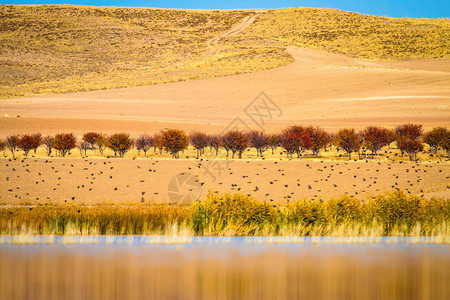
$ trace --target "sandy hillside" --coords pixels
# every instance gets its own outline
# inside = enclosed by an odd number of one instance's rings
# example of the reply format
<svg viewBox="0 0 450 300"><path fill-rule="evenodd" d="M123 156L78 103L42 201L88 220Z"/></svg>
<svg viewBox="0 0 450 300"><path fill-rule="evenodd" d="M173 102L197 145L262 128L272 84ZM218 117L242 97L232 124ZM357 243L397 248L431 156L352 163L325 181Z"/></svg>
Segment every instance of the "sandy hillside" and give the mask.
<svg viewBox="0 0 450 300"><path fill-rule="evenodd" d="M288 48L296 61L285 67L253 73L209 79L118 89L68 94L39 96L2 100L0 104L0 112L4 117L0 119L0 136L14 133L39 131L46 133L69 131L80 133L91 130L108 132L122 130L136 134L145 131L150 132L169 127L175 127L187 130L202 129L209 131L220 131L237 116L249 125L253 124L243 111L260 92L264 91L283 111L282 115L274 113L271 120L266 119L266 129L273 130L295 123L318 125L330 129L348 126L358 128L371 124L390 126L407 122L423 123L426 129L441 125L449 125L450 81L450 59L396 62L371 62L310 49Z"/></svg>
<svg viewBox="0 0 450 300"><path fill-rule="evenodd" d="M341 161L307 161L303 160L283 161L273 160L267 161L246 161L206 160L200 161L194 160L132 159L59 159L55 158L43 159L30 159L2 160L0 166L0 203L18 204L55 202L78 203L97 203L108 202L129 203L172 201L176 202L187 196L184 200L204 199L209 191L236 193L252 195L257 199L279 203L300 198L314 199L336 197L346 194L362 199L399 189L411 192L428 198L434 196L450 198L449 182L450 164L353 162Z"/></svg>

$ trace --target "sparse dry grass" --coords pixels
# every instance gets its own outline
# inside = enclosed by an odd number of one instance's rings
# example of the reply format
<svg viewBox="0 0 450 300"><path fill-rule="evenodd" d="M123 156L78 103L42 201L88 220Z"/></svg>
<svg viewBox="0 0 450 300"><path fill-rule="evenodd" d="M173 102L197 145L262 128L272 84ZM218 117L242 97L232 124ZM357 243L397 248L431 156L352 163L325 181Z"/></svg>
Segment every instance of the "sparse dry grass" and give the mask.
<svg viewBox="0 0 450 300"><path fill-rule="evenodd" d="M207 57L207 40L226 31L251 12L239 11L194 11L130 8L96 8L65 6L18 6L2 5L0 9L0 75L0 98L38 94L61 93L116 88L212 77L250 72L284 65L292 61L291 57L281 50L268 48L253 50L250 46L228 50L215 56Z"/></svg>
<svg viewBox="0 0 450 300"><path fill-rule="evenodd" d="M317 49L364 59L409 59L450 57L450 19L422 19L390 18L365 15L332 9L293 8L289 9L271 10L260 16L246 32L247 37L257 37L271 39L280 41L287 45Z"/></svg>
<svg viewBox="0 0 450 300"><path fill-rule="evenodd" d="M208 56L207 41L227 31L244 18L255 13L251 11L193 11L134 8L97 8L70 6L21 6L1 5L0 13L0 98L14 97L41 94L63 93L126 87L247 73L286 65L294 60L285 50L285 46L290 45L324 50L361 58L376 59L438 58L450 56L450 21L446 19L401 19L383 18L325 9L290 9L272 10L259 14L255 22L239 34L228 36L219 41L220 52Z"/></svg>

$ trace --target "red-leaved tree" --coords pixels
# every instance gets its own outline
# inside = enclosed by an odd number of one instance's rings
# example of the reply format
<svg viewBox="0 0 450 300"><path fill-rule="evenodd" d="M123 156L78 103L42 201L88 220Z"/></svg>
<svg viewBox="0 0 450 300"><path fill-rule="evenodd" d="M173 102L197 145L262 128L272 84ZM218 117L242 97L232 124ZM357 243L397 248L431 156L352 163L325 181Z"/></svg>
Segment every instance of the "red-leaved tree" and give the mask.
<svg viewBox="0 0 450 300"><path fill-rule="evenodd" d="M311 146L310 148L315 156L318 157L318 155L321 149L325 149L327 146L329 142L329 137L328 133L324 130L318 127L315 128L311 126L306 128L306 133L310 136L311 140Z"/></svg>
<svg viewBox="0 0 450 300"><path fill-rule="evenodd" d="M383 146L387 145L387 132L384 128L373 126L367 126L362 132L362 137L363 141L362 146L366 148L371 151L372 155L372 157L376 154L378 157L378 152Z"/></svg>
<svg viewBox="0 0 450 300"><path fill-rule="evenodd" d="M312 144L310 136L306 132L304 127L300 126L292 126L283 130L279 137L279 141L281 146L286 150L288 157L292 157L293 154L296 153L298 158L302 156L302 151L310 148Z"/></svg>
<svg viewBox="0 0 450 300"><path fill-rule="evenodd" d="M27 134L23 134L18 141L18 147L21 148L24 152L25 156L28 156L29 151L34 150L36 154L37 149L41 144L42 140L40 134L35 134L31 135Z"/></svg>

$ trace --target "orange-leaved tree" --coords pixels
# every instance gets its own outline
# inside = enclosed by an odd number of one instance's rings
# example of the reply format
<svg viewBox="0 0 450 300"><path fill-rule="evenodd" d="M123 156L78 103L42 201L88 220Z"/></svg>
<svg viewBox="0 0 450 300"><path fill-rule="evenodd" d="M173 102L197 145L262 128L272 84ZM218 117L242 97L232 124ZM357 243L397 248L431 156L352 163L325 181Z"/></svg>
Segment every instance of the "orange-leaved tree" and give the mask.
<svg viewBox="0 0 450 300"><path fill-rule="evenodd" d="M342 129L335 135L333 144L337 147L341 148L345 151L346 151L348 158L351 159L351 153L354 152L358 152L360 148L361 144L361 140L359 135L355 131L355 129Z"/></svg>
<svg viewBox="0 0 450 300"><path fill-rule="evenodd" d="M189 143L189 139L187 135L186 135L184 131L175 129L167 129L169 130L162 131L161 134L161 141L162 147L172 154L173 158L179 158L179 152L184 150L188 148Z"/></svg>
<svg viewBox="0 0 450 300"><path fill-rule="evenodd" d="M64 133L60 134L56 134L53 140L52 141L52 147L57 150L60 155L60 156L64 157L67 153L70 153L70 150L76 147L77 141L75 136L71 133Z"/></svg>
<svg viewBox="0 0 450 300"><path fill-rule="evenodd" d="M114 152L114 156L117 156L118 153L121 158L122 158L128 150L132 148L133 144L133 141L128 133L117 133L109 136L107 140L107 147L113 150Z"/></svg>

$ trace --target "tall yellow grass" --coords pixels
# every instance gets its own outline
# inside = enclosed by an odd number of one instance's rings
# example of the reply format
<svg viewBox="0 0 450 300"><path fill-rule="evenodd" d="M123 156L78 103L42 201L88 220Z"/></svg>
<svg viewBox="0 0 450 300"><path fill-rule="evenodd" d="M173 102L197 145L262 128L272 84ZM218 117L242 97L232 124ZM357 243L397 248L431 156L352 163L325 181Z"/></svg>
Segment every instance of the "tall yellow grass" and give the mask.
<svg viewBox="0 0 450 300"><path fill-rule="evenodd" d="M209 194L205 201L182 206L165 204L155 205L137 205L123 206L105 205L91 206L57 205L30 207L23 206L17 207L4 206L0 208L0 235L26 234L51 235L169 235L175 234L205 236L385 236L440 236L448 238L450 234L450 201L446 199L434 199L428 200L398 191L393 193L381 195L367 202L351 197L345 196L324 201L299 200L282 207L278 207L267 202L261 202L247 196L226 194L222 195Z"/></svg>

